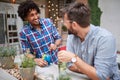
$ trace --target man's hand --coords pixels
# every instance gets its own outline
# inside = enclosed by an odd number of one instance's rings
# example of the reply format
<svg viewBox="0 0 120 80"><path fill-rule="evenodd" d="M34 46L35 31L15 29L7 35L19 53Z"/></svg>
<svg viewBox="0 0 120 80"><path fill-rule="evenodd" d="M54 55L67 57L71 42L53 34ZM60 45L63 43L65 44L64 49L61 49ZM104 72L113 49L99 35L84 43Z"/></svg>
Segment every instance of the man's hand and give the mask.
<svg viewBox="0 0 120 80"><path fill-rule="evenodd" d="M24 54L29 58L34 58L36 57L32 54Z"/></svg>
<svg viewBox="0 0 120 80"><path fill-rule="evenodd" d="M57 46L58 45L52 44L50 44L50 50L56 50Z"/></svg>
<svg viewBox="0 0 120 80"><path fill-rule="evenodd" d="M70 62L73 57L75 57L75 54L64 50L62 50L58 52L58 60L61 62Z"/></svg>
<svg viewBox="0 0 120 80"><path fill-rule="evenodd" d="M36 65L39 65L41 67L47 66L48 64L46 61L40 58L37 58L33 60L38 64Z"/></svg>

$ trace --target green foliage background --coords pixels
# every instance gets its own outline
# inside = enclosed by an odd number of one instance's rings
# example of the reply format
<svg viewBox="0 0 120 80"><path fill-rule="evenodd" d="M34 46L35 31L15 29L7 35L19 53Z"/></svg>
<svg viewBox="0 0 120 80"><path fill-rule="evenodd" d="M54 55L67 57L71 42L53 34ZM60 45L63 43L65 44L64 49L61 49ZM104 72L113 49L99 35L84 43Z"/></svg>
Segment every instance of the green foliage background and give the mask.
<svg viewBox="0 0 120 80"><path fill-rule="evenodd" d="M100 26L100 19L102 12L98 6L98 0L88 0L88 3L91 9L91 23L97 26Z"/></svg>

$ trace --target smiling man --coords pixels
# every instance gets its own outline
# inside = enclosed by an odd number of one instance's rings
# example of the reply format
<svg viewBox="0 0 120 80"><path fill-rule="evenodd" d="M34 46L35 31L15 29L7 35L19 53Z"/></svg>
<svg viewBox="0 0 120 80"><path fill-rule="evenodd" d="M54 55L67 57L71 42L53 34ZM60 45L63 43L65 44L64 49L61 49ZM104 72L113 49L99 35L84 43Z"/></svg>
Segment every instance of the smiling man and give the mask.
<svg viewBox="0 0 120 80"><path fill-rule="evenodd" d="M82 73L88 76L90 79L95 80L120 80L120 75L118 71L118 66L116 60L116 45L114 36L108 31L107 30L100 27L96 27L96 26L90 24L90 8L82 3L78 3L76 2L63 9L63 16L64 24L67 28L70 33L72 33L68 36L67 43L67 51L62 51L58 52L58 57L59 61L68 63L67 65L70 70L75 72Z"/></svg>
<svg viewBox="0 0 120 80"><path fill-rule="evenodd" d="M45 54L47 54L51 56L51 62L53 63L57 63L58 60L57 55L58 49L56 48L60 45L61 41L61 37L58 32L55 26L53 26L53 24L51 20L47 18L41 18L39 17L40 11L39 7L31 0L26 0L26 1L21 3L18 8L18 14L21 18L24 21L28 21L28 24L24 26L21 30L19 34L20 34L20 39L23 51L24 52L26 52L27 49L30 49L30 53L35 53L36 59L35 58L36 63L40 66L45 66L49 64L44 60L42 59L42 55Z"/></svg>

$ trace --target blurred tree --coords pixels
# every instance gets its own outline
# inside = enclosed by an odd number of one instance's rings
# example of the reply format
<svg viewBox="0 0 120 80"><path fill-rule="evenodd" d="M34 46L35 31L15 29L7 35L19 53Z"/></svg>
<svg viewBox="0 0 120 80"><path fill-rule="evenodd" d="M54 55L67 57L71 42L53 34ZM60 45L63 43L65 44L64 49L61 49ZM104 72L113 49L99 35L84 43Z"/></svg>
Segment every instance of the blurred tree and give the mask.
<svg viewBox="0 0 120 80"><path fill-rule="evenodd" d="M97 26L101 25L100 24L100 20L102 12L98 6L98 0L88 0L88 3L91 9L91 23Z"/></svg>

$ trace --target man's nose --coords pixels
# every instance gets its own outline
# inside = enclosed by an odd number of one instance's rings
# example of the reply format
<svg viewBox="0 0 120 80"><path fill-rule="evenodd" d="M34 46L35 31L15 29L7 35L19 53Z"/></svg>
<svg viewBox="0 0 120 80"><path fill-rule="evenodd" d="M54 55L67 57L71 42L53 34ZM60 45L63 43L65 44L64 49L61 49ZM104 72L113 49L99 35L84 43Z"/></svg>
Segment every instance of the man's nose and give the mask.
<svg viewBox="0 0 120 80"><path fill-rule="evenodd" d="M34 15L34 19L38 19L38 15Z"/></svg>

